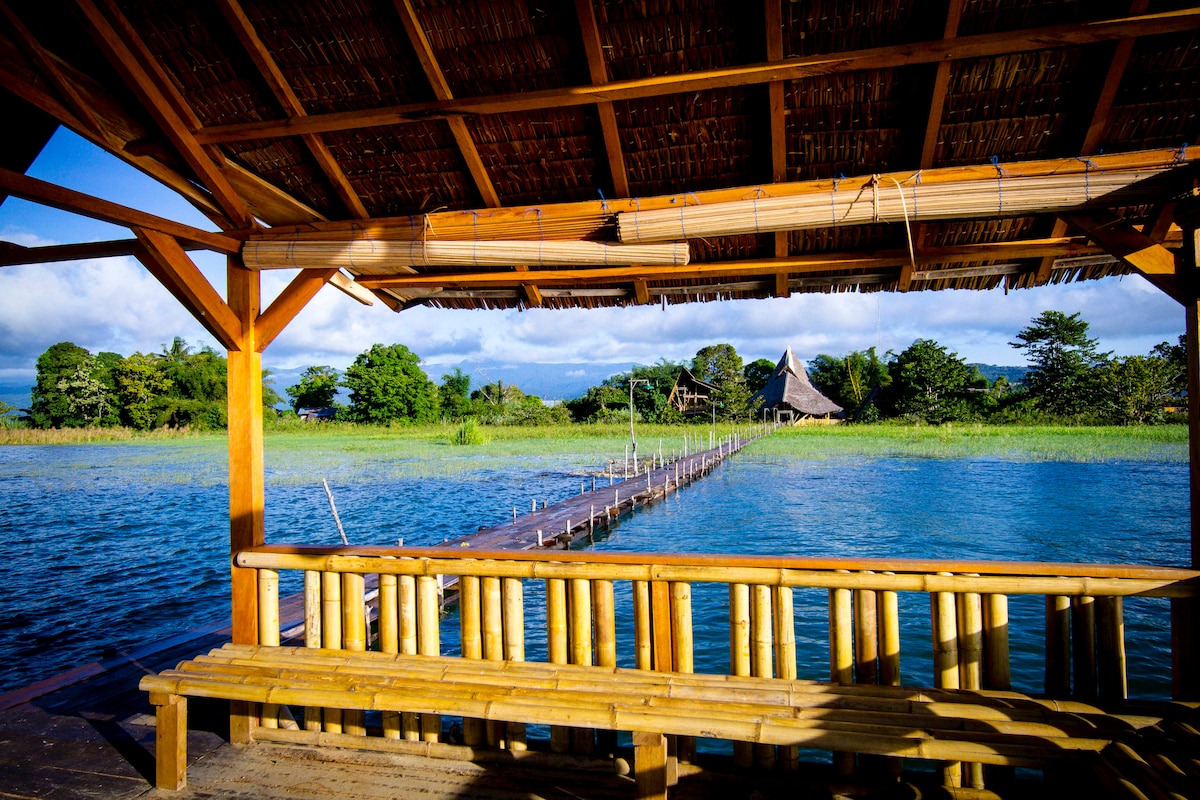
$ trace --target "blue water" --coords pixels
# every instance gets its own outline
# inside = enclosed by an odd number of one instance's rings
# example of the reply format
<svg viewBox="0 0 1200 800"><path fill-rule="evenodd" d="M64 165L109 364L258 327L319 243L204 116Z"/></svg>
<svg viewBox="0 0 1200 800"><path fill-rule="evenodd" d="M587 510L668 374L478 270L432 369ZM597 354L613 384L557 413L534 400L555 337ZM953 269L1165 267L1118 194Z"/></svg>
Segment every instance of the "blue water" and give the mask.
<svg viewBox="0 0 1200 800"><path fill-rule="evenodd" d="M837 458L817 461L754 455L752 446L696 485L624 521L599 549L680 552L1064 561L1180 565L1188 561L1188 469L1183 460L1076 463L998 459ZM224 445L175 443L0 448L0 537L6 557L0 606L0 692L173 633L222 620L228 615L228 507ZM594 456L492 458L473 468L469 458L444 475L410 477L377 456L362 454L327 470L348 537L354 544L434 544L510 518L513 505L527 511L531 499L554 501L579 492L579 466ZM267 541L337 544L339 540L320 481L293 465L275 463L267 443ZM1132 693L1161 696L1169 685L1169 624L1164 601L1136 598L1125 605ZM1040 688L1042 601L1040 597L1011 600L1014 685L1031 691ZM800 677L827 678L825 592L796 592ZM707 587L694 587L698 669L718 671L728 668L725 615L706 612L725 600ZM925 595L901 595L903 651L927 656L903 660L905 680L927 683L928 601Z"/></svg>

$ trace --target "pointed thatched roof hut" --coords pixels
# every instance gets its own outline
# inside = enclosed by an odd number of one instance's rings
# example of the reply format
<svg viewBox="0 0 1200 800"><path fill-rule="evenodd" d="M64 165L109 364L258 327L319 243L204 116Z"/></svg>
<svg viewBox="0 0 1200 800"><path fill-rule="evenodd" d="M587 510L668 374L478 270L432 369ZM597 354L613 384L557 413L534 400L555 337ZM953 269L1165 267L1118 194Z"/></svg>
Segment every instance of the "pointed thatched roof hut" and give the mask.
<svg viewBox="0 0 1200 800"><path fill-rule="evenodd" d="M670 393L667 403L686 416L707 414L711 411L712 401L712 394L717 390L715 386L697 378L686 368L682 368Z"/></svg>
<svg viewBox="0 0 1200 800"><path fill-rule="evenodd" d="M765 386L753 397L752 402L761 401L760 407L765 410L773 410L787 413L796 419L815 418L828 418L844 410L824 395L812 385L805 368L788 347Z"/></svg>

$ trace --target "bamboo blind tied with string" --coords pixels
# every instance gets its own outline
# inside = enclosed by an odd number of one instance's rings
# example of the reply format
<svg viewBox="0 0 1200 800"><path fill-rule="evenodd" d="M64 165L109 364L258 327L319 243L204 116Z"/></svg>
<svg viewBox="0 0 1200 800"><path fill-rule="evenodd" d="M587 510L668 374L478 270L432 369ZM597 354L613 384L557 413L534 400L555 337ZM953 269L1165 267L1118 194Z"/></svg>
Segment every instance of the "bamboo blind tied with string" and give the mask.
<svg viewBox="0 0 1200 800"><path fill-rule="evenodd" d="M879 223L1033 214L1076 208L1164 172L1167 168L1027 177L1009 176L998 167L997 178L922 185L915 175L903 183L892 178L872 181L856 189L771 198L766 193L743 200L640 211L626 211L616 214L619 240L626 243L649 242Z"/></svg>
<svg viewBox="0 0 1200 800"><path fill-rule="evenodd" d="M628 245L589 241L482 241L421 240L397 241L373 239L358 239L351 241L255 241L246 244L242 255L246 267L254 270L277 269L351 268L360 274L392 274L407 267L499 267L515 265L567 267L582 266L681 266L689 264L689 250L686 242Z"/></svg>

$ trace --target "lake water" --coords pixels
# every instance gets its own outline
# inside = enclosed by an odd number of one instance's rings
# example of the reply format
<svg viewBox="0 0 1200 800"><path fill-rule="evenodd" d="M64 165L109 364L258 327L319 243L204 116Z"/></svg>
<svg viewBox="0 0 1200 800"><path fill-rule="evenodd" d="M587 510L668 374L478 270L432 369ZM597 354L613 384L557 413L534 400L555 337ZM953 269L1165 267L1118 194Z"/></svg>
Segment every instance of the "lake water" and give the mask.
<svg viewBox="0 0 1200 800"><path fill-rule="evenodd" d="M1159 460L1072 463L1010 459L834 458L815 460L755 455L752 445L708 477L665 502L628 517L597 549L642 551L1186 564L1188 549L1188 468L1178 454ZM0 535L6 556L0 606L0 692L189 628L220 621L228 616L226 453L222 443L177 443L0 448ZM527 512L531 499L554 501L578 493L582 472L602 464L594 453L481 459L454 450L452 468L419 475L371 452L347 453L319 467L330 480L347 534L354 544L434 544L510 518L514 506ZM335 544L340 542L318 474L301 457L274 457L267 441L267 541ZM1164 601L1138 600L1126 604L1126 632L1133 694L1163 695L1169 686L1169 624ZM1041 599L1012 599L1014 686L1035 691L1040 688ZM796 594L801 677L828 677L823 592ZM927 656L905 661L905 681L929 682L920 665L928 656L928 600L902 594L903 650ZM706 631L705 590L696 587L697 668L721 670L728 663L724 613Z"/></svg>

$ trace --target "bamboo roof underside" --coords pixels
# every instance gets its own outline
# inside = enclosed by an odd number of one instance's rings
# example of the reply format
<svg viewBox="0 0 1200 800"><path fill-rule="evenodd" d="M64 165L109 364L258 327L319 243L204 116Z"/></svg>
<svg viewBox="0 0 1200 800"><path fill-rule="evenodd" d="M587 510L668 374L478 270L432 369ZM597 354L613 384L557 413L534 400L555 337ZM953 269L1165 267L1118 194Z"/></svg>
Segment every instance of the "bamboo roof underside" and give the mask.
<svg viewBox="0 0 1200 800"><path fill-rule="evenodd" d="M235 253L252 269L289 269L399 310L418 304L450 308L595 307L789 296L793 293L1022 288L1140 272L1173 296L1181 296L1172 258L1181 236L1171 217L1176 203L1196 194L1200 135L1200 7L1170 0L874 0L746 3L723 0L581 0L535 4L524 0L40 0L37 4L0 0L0 106L13 129L0 164L0 197L10 194L122 221L118 212L56 193L20 174L59 123L175 189L204 212L220 233L178 229L141 217L127 219L137 238L70 249L0 247L0 265L123 251L176 266L197 246Z"/></svg>

